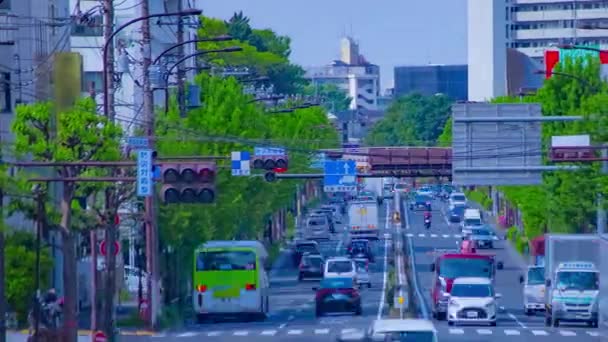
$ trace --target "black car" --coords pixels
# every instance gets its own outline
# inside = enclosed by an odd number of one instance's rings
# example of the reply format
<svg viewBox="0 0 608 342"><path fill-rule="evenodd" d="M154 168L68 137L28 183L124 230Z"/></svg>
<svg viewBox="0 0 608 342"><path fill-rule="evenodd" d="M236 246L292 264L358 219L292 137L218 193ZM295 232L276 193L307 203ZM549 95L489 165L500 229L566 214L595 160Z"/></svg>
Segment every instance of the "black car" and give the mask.
<svg viewBox="0 0 608 342"><path fill-rule="evenodd" d="M315 255L321 255L319 249L317 242L309 240L300 241L295 243L293 254L293 261L294 265L299 265L304 254Z"/></svg>
<svg viewBox="0 0 608 342"><path fill-rule="evenodd" d="M299 269L298 280L301 281L307 278L323 278L323 271L324 260L322 256L320 255L304 254L299 265Z"/></svg>
<svg viewBox="0 0 608 342"><path fill-rule="evenodd" d="M315 301L315 314L318 318L326 313L341 312L350 312L356 315L362 315L361 297L352 278L325 278L320 283L320 287L312 289L316 292Z"/></svg>
<svg viewBox="0 0 608 342"><path fill-rule="evenodd" d="M432 199L430 197L421 195L415 195L413 199L410 204L410 210L416 210L420 209L425 210L430 210L430 209L426 203L430 203Z"/></svg>
<svg viewBox="0 0 608 342"><path fill-rule="evenodd" d="M353 240L348 244L347 249L348 254L351 258L361 254L371 262L374 262L374 256L370 244L368 240Z"/></svg>
<svg viewBox="0 0 608 342"><path fill-rule="evenodd" d="M466 210L466 206L455 206L450 209L449 214L449 221L452 223L457 223L461 222L464 216L464 211Z"/></svg>

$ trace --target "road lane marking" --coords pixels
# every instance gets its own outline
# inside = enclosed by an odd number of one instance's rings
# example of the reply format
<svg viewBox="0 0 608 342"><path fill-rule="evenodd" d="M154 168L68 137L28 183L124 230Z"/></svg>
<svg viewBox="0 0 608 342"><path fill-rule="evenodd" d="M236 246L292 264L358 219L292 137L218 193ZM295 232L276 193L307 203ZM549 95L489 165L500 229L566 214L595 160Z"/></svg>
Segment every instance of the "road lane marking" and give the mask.
<svg viewBox="0 0 608 342"><path fill-rule="evenodd" d="M453 234L454 238L462 238L462 235L458 234L454 234L454 236Z"/></svg>
<svg viewBox="0 0 608 342"><path fill-rule="evenodd" d="M464 334L464 330L462 329L451 328L450 330L449 328L449 333L451 334L455 334L460 335Z"/></svg>
<svg viewBox="0 0 608 342"><path fill-rule="evenodd" d="M385 240L384 249L384 254L383 277L383 282L381 294L379 301L377 316L377 318L379 321L382 317L385 301L386 295L386 291L388 279L387 268L388 270L388 244L389 240ZM385 230L389 230L389 211L387 205L386 213Z"/></svg>
<svg viewBox="0 0 608 342"><path fill-rule="evenodd" d="M601 335L597 332L591 331L587 331L586 333L591 336L595 337L599 337Z"/></svg>
<svg viewBox="0 0 608 342"><path fill-rule="evenodd" d="M277 330L264 330L266 331L262 331L261 335L270 336L274 336L277 332Z"/></svg>
<svg viewBox="0 0 608 342"><path fill-rule="evenodd" d="M287 323L284 323L280 325L279 328L280 329L282 329L286 327L287 325ZM293 316L291 316L287 319L289 320L293 319Z"/></svg>
<svg viewBox="0 0 608 342"><path fill-rule="evenodd" d="M492 330L488 329L477 329L477 333L481 335L490 335L492 334Z"/></svg>
<svg viewBox="0 0 608 342"><path fill-rule="evenodd" d="M182 333L176 336L179 337L193 337L198 335L198 333L192 332L185 332L187 333Z"/></svg>
<svg viewBox="0 0 608 342"><path fill-rule="evenodd" d="M503 332L507 335L511 335L509 336L516 335L520 335L520 331L516 330L506 330Z"/></svg>
<svg viewBox="0 0 608 342"><path fill-rule="evenodd" d="M417 277L413 277L412 284L417 295L418 299L422 305L420 306L423 319L429 319L429 314L427 304L419 286ZM415 253L412 253L410 260L410 265L412 274L416 274ZM409 213L406 209L403 215L406 225L409 230L410 224L409 217ZM405 243L407 243L410 250L414 252L413 239L406 239Z"/></svg>
<svg viewBox="0 0 608 342"><path fill-rule="evenodd" d="M542 330L533 330L531 331L533 335L538 336L546 336L549 334L546 331Z"/></svg>
<svg viewBox="0 0 608 342"><path fill-rule="evenodd" d="M575 332L566 330L561 330L559 331L560 335L564 336L568 336L570 337L578 335Z"/></svg>
<svg viewBox="0 0 608 342"><path fill-rule="evenodd" d="M235 336L247 336L249 335L249 331L236 331L232 334Z"/></svg>
<svg viewBox="0 0 608 342"><path fill-rule="evenodd" d="M419 235L418 233L418 237L425 237L425 234L420 233Z"/></svg>
<svg viewBox="0 0 608 342"><path fill-rule="evenodd" d="M414 234L412 233L407 233L407 235L406 233L407 237L414 237Z"/></svg>
<svg viewBox="0 0 608 342"><path fill-rule="evenodd" d="M218 331L211 331L213 332L208 332L207 335L209 337L220 336L222 332Z"/></svg>
<svg viewBox="0 0 608 342"><path fill-rule="evenodd" d="M443 234L443 236L442 234L443 238L448 238L451 236L447 234Z"/></svg>
<svg viewBox="0 0 608 342"><path fill-rule="evenodd" d="M315 329L314 332L315 334L320 335L329 334L329 329Z"/></svg>
<svg viewBox="0 0 608 342"><path fill-rule="evenodd" d="M301 335L303 332L303 330L290 330L286 333L289 335Z"/></svg>
<svg viewBox="0 0 608 342"><path fill-rule="evenodd" d="M524 324L520 321L518 319L514 314L510 313L508 313L508 316L515 321L518 325L524 329L527 329L526 325Z"/></svg>
<svg viewBox="0 0 608 342"><path fill-rule="evenodd" d="M436 238L437 236L437 234L431 234L432 239L433 238Z"/></svg>
<svg viewBox="0 0 608 342"><path fill-rule="evenodd" d="M359 329L349 328L347 329L343 329L341 330L341 334L343 334L343 335L355 333L360 331Z"/></svg>

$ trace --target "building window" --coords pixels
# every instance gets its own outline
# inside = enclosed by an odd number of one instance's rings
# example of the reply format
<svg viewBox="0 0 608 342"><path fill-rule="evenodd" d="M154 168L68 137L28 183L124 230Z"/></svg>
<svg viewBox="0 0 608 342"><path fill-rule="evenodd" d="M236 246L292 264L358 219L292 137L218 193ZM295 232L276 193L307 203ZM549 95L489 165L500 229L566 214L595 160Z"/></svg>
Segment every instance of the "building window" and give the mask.
<svg viewBox="0 0 608 342"><path fill-rule="evenodd" d="M0 92L0 112L5 113L12 112L11 85L11 76L10 72L2 72L0 75L0 87L1 91Z"/></svg>
<svg viewBox="0 0 608 342"><path fill-rule="evenodd" d="M84 72L82 78L83 82L82 87L82 92L86 92L90 91L91 84L96 93L102 92L103 84L103 72Z"/></svg>
<svg viewBox="0 0 608 342"><path fill-rule="evenodd" d="M82 22L72 24L71 33L74 36L103 36L103 20L101 15L95 15L97 16L92 16L82 20Z"/></svg>

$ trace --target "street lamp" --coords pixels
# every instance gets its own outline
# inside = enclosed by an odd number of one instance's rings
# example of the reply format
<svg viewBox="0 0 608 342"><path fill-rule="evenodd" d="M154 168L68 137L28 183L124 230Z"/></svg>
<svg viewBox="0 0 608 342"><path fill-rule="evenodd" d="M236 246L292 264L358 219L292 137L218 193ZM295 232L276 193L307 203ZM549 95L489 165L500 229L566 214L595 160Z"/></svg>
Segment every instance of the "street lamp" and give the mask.
<svg viewBox="0 0 608 342"><path fill-rule="evenodd" d="M197 39L185 41L181 43L173 45L162 52L153 60L151 64L155 64L159 62L162 57L170 51L178 47L192 43L205 42L216 42L233 40L233 37L232 37L228 35L220 35L220 36L208 38L201 39Z"/></svg>
<svg viewBox="0 0 608 342"><path fill-rule="evenodd" d="M183 16L198 15L202 14L202 11L197 9L188 9L183 11L167 13L159 13L135 18L118 27L115 31L113 31L105 42L103 48L102 62L103 64L103 87L104 91L103 98L103 108L104 116L109 117L110 110L109 106L108 81L107 69L108 49L110 44L115 36L125 28L129 26L134 23L153 18L175 16Z"/></svg>
<svg viewBox="0 0 608 342"><path fill-rule="evenodd" d="M242 47L238 46L225 47L227 48L211 50L199 51L186 56L180 59L171 66L167 71L165 78L165 113L168 113L169 107L169 93L168 80L172 72L178 65L191 58L211 53L234 52L243 51Z"/></svg>

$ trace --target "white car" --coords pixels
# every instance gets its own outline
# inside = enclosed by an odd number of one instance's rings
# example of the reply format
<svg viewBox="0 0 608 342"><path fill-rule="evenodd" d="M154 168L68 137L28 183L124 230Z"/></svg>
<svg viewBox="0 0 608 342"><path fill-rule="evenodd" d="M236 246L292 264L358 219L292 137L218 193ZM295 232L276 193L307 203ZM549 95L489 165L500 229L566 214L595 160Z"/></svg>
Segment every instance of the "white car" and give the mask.
<svg viewBox="0 0 608 342"><path fill-rule="evenodd" d="M352 260L355 262L357 275L357 280L356 280L358 285L364 285L368 287L366 288L371 288L371 279L369 271L369 260L365 258L353 258Z"/></svg>
<svg viewBox="0 0 608 342"><path fill-rule="evenodd" d="M468 202L465 194L460 192L453 192L452 194L451 192L449 199L449 203L448 203L450 207L461 205L466 206Z"/></svg>
<svg viewBox="0 0 608 342"><path fill-rule="evenodd" d="M496 327L497 317L497 305L496 300L502 296L494 293L494 287L491 279L483 277L462 277L454 280L448 304L447 317L449 326L458 323L485 323Z"/></svg>
<svg viewBox="0 0 608 342"><path fill-rule="evenodd" d="M432 189L428 187L421 187L421 188L417 190L417 194L421 196L432 197L434 196L434 193Z"/></svg>
<svg viewBox="0 0 608 342"><path fill-rule="evenodd" d="M357 279L356 266L354 261L348 258L344 257L335 257L327 260L324 266L323 278L351 278L355 283Z"/></svg>

